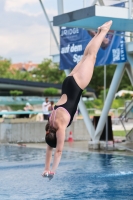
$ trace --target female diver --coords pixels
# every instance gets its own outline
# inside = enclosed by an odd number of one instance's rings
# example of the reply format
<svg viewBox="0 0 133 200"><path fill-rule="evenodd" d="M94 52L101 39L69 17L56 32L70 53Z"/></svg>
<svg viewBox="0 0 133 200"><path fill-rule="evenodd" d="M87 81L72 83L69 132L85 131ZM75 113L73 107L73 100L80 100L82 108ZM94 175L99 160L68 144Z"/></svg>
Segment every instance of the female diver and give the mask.
<svg viewBox="0 0 133 200"><path fill-rule="evenodd" d="M62 85L62 95L60 99L56 104L53 111L52 112L48 122L45 129L46 129L46 134L45 138L47 145L46 153L45 166L42 176L46 176L50 178L51 179L55 173L59 164L61 157L64 144L66 127L70 125L72 121L78 105L82 92L88 85L92 77L93 72L97 53L101 45L103 40L110 28L112 24L112 21L108 21L100 27L99 26L98 31L97 33L89 43L86 47L83 56L81 60L75 67L71 72L65 79ZM56 147L54 154L54 158L51 170L50 171L50 166L52 155L52 149Z"/></svg>

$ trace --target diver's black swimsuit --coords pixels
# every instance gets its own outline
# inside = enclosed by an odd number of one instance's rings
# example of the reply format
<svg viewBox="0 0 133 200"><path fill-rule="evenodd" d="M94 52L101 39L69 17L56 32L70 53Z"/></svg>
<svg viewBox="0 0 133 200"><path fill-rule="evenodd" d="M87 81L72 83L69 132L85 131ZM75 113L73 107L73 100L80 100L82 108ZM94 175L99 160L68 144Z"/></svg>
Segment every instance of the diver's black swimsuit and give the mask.
<svg viewBox="0 0 133 200"><path fill-rule="evenodd" d="M70 125L72 121L74 116L77 109L77 108L80 98L81 95L83 90L79 87L75 80L73 76L70 76L66 77L62 85L62 95L65 94L67 95L67 102L61 105L56 106L55 104L54 109L55 111L58 107L62 107L67 110L71 117L68 126Z"/></svg>

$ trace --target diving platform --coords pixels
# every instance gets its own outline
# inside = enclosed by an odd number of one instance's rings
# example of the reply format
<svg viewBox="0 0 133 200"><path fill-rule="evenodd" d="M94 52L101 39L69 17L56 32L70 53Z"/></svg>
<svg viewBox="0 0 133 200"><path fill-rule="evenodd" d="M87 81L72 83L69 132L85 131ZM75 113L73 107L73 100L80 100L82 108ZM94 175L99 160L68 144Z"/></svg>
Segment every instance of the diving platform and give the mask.
<svg viewBox="0 0 133 200"><path fill-rule="evenodd" d="M110 20L114 21L111 27L111 30L118 31L133 32L133 19L129 19L129 11L127 8L123 7L107 6L103 6L93 5L93 6L81 9L67 13L62 14L54 17L53 20L53 25L56 26L75 27L87 29L96 29L104 23Z"/></svg>

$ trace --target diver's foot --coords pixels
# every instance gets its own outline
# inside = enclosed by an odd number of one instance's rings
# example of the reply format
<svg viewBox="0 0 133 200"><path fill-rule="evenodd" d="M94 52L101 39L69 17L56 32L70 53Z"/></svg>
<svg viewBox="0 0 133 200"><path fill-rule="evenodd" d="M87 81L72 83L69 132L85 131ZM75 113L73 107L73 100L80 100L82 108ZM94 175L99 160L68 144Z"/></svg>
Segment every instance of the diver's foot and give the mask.
<svg viewBox="0 0 133 200"><path fill-rule="evenodd" d="M103 26L98 27L98 32L102 32L100 31L104 30L107 32L108 32L113 22L112 20L111 20L107 22L102 25Z"/></svg>

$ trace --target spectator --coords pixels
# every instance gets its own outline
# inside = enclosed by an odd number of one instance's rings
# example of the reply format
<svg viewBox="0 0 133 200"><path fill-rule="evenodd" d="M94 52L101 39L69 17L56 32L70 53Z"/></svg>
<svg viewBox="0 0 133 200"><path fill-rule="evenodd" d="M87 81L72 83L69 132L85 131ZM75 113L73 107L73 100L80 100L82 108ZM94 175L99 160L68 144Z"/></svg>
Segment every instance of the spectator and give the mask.
<svg viewBox="0 0 133 200"><path fill-rule="evenodd" d="M42 113L38 113L36 116L36 121L42 122L43 120L43 114Z"/></svg>
<svg viewBox="0 0 133 200"><path fill-rule="evenodd" d="M51 113L54 108L54 102L52 101L51 100L50 105L48 108L49 113L51 114Z"/></svg>
<svg viewBox="0 0 133 200"><path fill-rule="evenodd" d="M33 111L33 108L29 102L27 102L25 107L24 108L25 111Z"/></svg>
<svg viewBox="0 0 133 200"><path fill-rule="evenodd" d="M23 109L25 110L23 111L33 111L33 107L28 101ZM17 117L20 118L29 118L30 116L30 114L26 114L28 113L24 114L21 114Z"/></svg>
<svg viewBox="0 0 133 200"><path fill-rule="evenodd" d="M43 102L42 107L43 114L43 118L44 120L48 120L49 116L49 110L48 109L50 105L50 103L47 97L45 98L45 102Z"/></svg>

